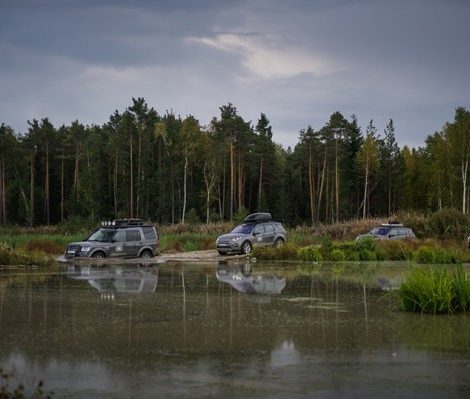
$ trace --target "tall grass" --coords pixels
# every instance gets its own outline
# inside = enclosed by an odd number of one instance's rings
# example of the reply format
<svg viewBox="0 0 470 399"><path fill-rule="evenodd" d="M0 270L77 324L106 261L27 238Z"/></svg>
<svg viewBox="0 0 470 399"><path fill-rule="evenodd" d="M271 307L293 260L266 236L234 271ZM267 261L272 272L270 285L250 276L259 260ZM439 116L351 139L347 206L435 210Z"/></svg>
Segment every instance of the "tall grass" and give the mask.
<svg viewBox="0 0 470 399"><path fill-rule="evenodd" d="M467 275L463 269L462 265L458 265L452 274L445 269L435 267L423 268L416 268L411 271L406 280L400 287L399 292L403 309L407 311L435 314L461 312L470 310L470 282Z"/></svg>

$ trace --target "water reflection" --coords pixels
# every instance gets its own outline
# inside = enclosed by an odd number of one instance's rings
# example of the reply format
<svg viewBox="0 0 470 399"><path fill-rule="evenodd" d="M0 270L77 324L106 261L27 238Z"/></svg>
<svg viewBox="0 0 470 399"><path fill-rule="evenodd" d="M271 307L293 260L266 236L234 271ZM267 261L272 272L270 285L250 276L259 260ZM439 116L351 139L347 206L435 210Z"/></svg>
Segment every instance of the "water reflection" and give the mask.
<svg viewBox="0 0 470 399"><path fill-rule="evenodd" d="M62 271L11 272L0 275L0 367L14 369L26 381L46 380L46 388L56 391L55 397L201 397L394 397L464 397L470 388L468 373L470 369L470 320L468 316L430 317L399 312L393 305L394 292L383 291L378 277L394 282L406 268L347 265L343 267L298 265L264 265L258 263L240 266L179 264L144 267L129 265L94 267L72 265ZM103 301L99 295L112 291L115 301ZM246 282L242 289L228 281ZM269 301L252 301L260 298L269 298Z"/></svg>
<svg viewBox="0 0 470 399"><path fill-rule="evenodd" d="M279 295L286 285L286 278L271 274L252 273L252 268L250 263L246 263L238 266L230 266L222 264L219 264L216 273L217 280L228 284L238 291L244 293L250 294L273 295Z"/></svg>
<svg viewBox="0 0 470 399"><path fill-rule="evenodd" d="M155 292L158 283L159 267L150 268L135 264L131 265L111 266L80 264L67 265L67 271L66 276L72 279L86 281L94 288L101 293L103 298L109 298L113 299L116 293L135 294L150 294Z"/></svg>

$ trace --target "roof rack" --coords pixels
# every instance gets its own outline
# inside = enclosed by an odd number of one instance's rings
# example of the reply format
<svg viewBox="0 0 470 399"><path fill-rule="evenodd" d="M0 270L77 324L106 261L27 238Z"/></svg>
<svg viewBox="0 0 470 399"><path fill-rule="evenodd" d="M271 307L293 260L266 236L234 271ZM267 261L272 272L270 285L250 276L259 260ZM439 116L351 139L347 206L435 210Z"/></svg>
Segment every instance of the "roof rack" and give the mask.
<svg viewBox="0 0 470 399"><path fill-rule="evenodd" d="M140 226L144 225L144 224L143 220L139 219L132 218L128 219L116 219L112 221L104 221L100 224L104 227L110 227L112 228L132 226Z"/></svg>
<svg viewBox="0 0 470 399"><path fill-rule="evenodd" d="M249 215L245 218L244 222L251 223L258 223L272 221L272 217L270 213L254 213Z"/></svg>

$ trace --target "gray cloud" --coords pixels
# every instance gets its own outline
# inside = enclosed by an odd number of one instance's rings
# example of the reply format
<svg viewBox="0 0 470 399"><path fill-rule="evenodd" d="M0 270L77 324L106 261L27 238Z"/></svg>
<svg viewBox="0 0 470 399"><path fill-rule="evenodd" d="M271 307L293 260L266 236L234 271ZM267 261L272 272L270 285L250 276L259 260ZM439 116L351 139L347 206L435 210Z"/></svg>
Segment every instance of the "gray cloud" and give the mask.
<svg viewBox="0 0 470 399"><path fill-rule="evenodd" d="M470 3L463 1L394 1L261 1L104 1L97 5L92 1L0 1L0 121L12 125L17 131L25 131L27 119L49 116L54 123L67 123L76 118L86 123L103 123L115 109L123 109L130 104L131 97L142 96L160 112L171 109L182 115L193 114L204 124L219 113L218 107L230 101L236 105L244 118L255 122L262 111L271 119L275 139L285 145L295 145L299 130L310 124L315 128L320 128L337 109L348 117L355 112L364 126L373 118L380 133L390 117L394 119L400 144L421 145L426 136L441 128L444 121L452 119L455 106L470 106L468 70L470 55L466 50L470 29L466 20L470 14Z"/></svg>

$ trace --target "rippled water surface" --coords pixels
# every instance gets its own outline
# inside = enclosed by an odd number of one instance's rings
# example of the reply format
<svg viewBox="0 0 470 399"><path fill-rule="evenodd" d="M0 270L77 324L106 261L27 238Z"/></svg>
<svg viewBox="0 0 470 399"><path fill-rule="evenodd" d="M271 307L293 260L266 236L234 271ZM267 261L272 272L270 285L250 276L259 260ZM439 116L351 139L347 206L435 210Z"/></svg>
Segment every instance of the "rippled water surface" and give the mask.
<svg viewBox="0 0 470 399"><path fill-rule="evenodd" d="M54 398L66 398L241 397L291 398L302 397L414 397L419 398L470 397L470 319L469 315L447 316L429 316L410 314L397 310L393 295L407 267L398 265L383 266L371 265L314 266L261 264L243 265L214 265L168 264L149 267L133 265L91 266L82 264L56 267L48 271L16 268L0 270L0 368L14 371L15 383L23 382L30 391L39 380L44 380L46 391L54 391Z"/></svg>

